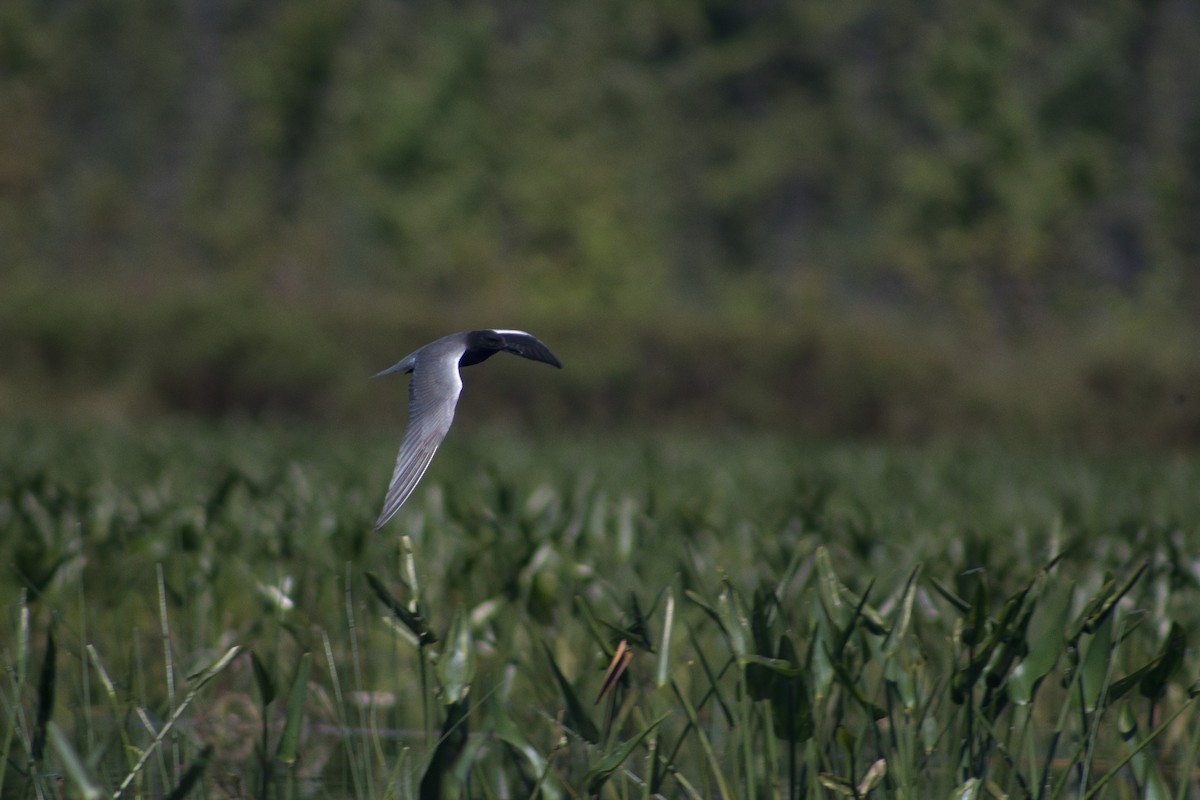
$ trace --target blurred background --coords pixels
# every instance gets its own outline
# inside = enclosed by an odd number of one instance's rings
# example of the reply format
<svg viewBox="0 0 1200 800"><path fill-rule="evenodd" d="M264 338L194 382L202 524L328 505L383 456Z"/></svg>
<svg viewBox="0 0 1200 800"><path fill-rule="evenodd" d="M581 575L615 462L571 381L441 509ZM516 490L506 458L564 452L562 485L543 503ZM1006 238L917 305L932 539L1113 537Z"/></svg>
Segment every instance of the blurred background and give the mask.
<svg viewBox="0 0 1200 800"><path fill-rule="evenodd" d="M516 327L538 334L568 365L560 374L512 358L472 368L458 423L777 432L823 438L1009 437L1089 446L1188 447L1200 441L1200 2L1167 0L800 3L753 0L418 2L359 0L3 0L0 10L0 412L9 418L138 419L167 416L296 420L331 426L403 421L404 385L367 379L428 340L463 327Z"/></svg>

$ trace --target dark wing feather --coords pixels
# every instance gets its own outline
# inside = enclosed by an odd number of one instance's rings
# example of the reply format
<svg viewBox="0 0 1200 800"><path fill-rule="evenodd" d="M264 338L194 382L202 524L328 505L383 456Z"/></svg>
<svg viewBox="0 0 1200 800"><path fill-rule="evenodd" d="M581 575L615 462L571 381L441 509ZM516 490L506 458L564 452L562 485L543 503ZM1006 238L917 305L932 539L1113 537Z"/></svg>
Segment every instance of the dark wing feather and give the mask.
<svg viewBox="0 0 1200 800"><path fill-rule="evenodd" d="M549 364L557 368L562 368L561 362L541 341L529 334L514 331L505 335L505 349L512 353L528 359L538 361Z"/></svg>

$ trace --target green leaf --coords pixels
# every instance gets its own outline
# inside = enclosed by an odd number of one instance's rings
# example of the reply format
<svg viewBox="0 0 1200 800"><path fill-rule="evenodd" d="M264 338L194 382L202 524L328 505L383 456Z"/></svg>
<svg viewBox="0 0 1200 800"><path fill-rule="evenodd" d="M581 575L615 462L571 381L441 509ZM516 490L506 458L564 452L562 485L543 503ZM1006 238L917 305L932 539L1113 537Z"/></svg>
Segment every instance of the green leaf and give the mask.
<svg viewBox="0 0 1200 800"><path fill-rule="evenodd" d="M823 787L840 795L848 797L857 797L857 788L853 782L832 773L823 772L818 774L818 781Z"/></svg>
<svg viewBox="0 0 1200 800"><path fill-rule="evenodd" d="M1131 709L1129 703L1122 703L1119 711L1117 727L1121 737L1133 751L1130 755L1130 763L1138 786L1143 787L1139 800L1171 800L1171 795L1168 791L1157 762L1142 751L1137 718Z"/></svg>
<svg viewBox="0 0 1200 800"><path fill-rule="evenodd" d="M888 631L887 623L875 608L866 603L868 592L861 596L854 592L841 582L834 569L831 557L826 547L822 546L817 549L815 560L818 573L818 586L819 594L831 618L840 629L848 629L849 624L860 618L865 626L871 633L878 635L886 635ZM850 608L854 608L854 616L850 615Z"/></svg>
<svg viewBox="0 0 1200 800"><path fill-rule="evenodd" d="M727 582L724 588L718 597L717 610L723 628L727 635L729 644L734 656L739 658L748 654L750 650L750 634L748 620L737 593Z"/></svg>
<svg viewBox="0 0 1200 800"><path fill-rule="evenodd" d="M306 652L302 657L289 694L285 717L285 722L276 757L285 764L292 764L296 760L306 701L308 696L308 683L312 659L312 653Z"/></svg>
<svg viewBox="0 0 1200 800"><path fill-rule="evenodd" d="M51 721L47 723L47 732L51 747L57 755L70 782L76 789L81 797L91 800L97 800L105 795L57 724Z"/></svg>
<svg viewBox="0 0 1200 800"><path fill-rule="evenodd" d="M437 744L419 786L419 798L437 800L444 796L442 786L446 776L450 775L455 762L462 753L468 741L469 704L465 700L460 702L445 705L447 714Z"/></svg>
<svg viewBox="0 0 1200 800"><path fill-rule="evenodd" d="M777 673L772 682L770 700L776 736L793 744L801 743L812 737L815 725L803 670L797 669L792 673ZM781 637L778 650L779 658L774 660L782 664L793 665L799 663L790 636Z"/></svg>
<svg viewBox="0 0 1200 800"><path fill-rule="evenodd" d="M1027 629L1030 650L1024 658L1016 664L1006 685L1010 700L1019 705L1030 703L1037 685L1054 666L1066 647L1064 628L1070 609L1071 586L1070 585L1042 592Z"/></svg>
<svg viewBox="0 0 1200 800"><path fill-rule="evenodd" d="M984 574L980 573L977 578L974 595L971 602L970 607L964 618L961 634L961 640L965 646L970 647L980 643L985 635L989 609L987 582Z"/></svg>
<svg viewBox="0 0 1200 800"><path fill-rule="evenodd" d="M553 675L558 686L565 706L565 724L588 742L595 744L599 742L599 732L574 690L560 670L548 646L543 643L544 650Z"/></svg>
<svg viewBox="0 0 1200 800"><path fill-rule="evenodd" d="M770 661L773 650L769 619L777 600L770 588L760 587L755 592L750 618L750 625L754 647L754 654L739 659L739 663L745 670L746 686L752 699L759 700L769 699L771 693L772 679L771 675L765 672L767 665L757 659Z"/></svg>
<svg viewBox="0 0 1200 800"><path fill-rule="evenodd" d="M895 654L900 643L907 634L911 623L912 612L918 586L917 581L923 567L919 563L912 571L909 576L899 602L882 649L884 656L890 658Z"/></svg>
<svg viewBox="0 0 1200 800"><path fill-rule="evenodd" d="M750 654L742 657L737 660L739 664L745 666L752 665L785 677L791 678L802 674L802 670L798 665L783 659ZM764 694L762 698L755 699L765 699L769 694Z"/></svg>
<svg viewBox="0 0 1200 800"><path fill-rule="evenodd" d="M500 707L493 707L492 718L494 726L493 731L495 736L520 754L528 762L530 774L537 776L536 791L529 796L534 797L539 790L549 800L559 800L563 795L563 788L555 775L550 769L550 761L538 752L512 720L505 709Z"/></svg>
<svg viewBox="0 0 1200 800"><path fill-rule="evenodd" d="M631 631L602 619L596 615L587 599L581 595L576 595L574 601L577 609L582 612L592 638L605 654L610 657L615 654L615 647L613 641L618 641L623 638L629 640L637 638Z"/></svg>
<svg viewBox="0 0 1200 800"><path fill-rule="evenodd" d="M587 790L590 794L596 794L612 774L620 767L633 751L664 720L669 717L671 713L664 713L634 737L616 748L606 755L598 762L589 769L585 779Z"/></svg>
<svg viewBox="0 0 1200 800"><path fill-rule="evenodd" d="M662 634L658 656L655 681L658 688L662 688L667 684L670 674L671 642L674 620L675 603L673 590L668 589L666 598Z"/></svg>
<svg viewBox="0 0 1200 800"><path fill-rule="evenodd" d="M199 782L214 750L213 745L209 744L203 747L200 753L184 773L175 787L165 800L183 800Z"/></svg>
<svg viewBox="0 0 1200 800"><path fill-rule="evenodd" d="M446 649L442 653L437 666L440 684L446 703L458 703L467 695L475 675L475 649L468 622L461 607L455 613L445 645Z"/></svg>
<svg viewBox="0 0 1200 800"><path fill-rule="evenodd" d="M224 654L207 666L199 671L187 676L193 692L197 691L205 685L228 666L240 653L242 648L238 645L233 645Z"/></svg>
<svg viewBox="0 0 1200 800"><path fill-rule="evenodd" d="M1072 638L1077 638L1080 633L1092 633L1111 613L1121 598L1128 592L1144 573L1148 566L1148 560L1143 560L1131 576L1123 583L1118 586L1114 578L1110 578L1102 589L1093 599L1083 613L1076 632Z"/></svg>
<svg viewBox="0 0 1200 800"><path fill-rule="evenodd" d="M420 646L435 644L438 640L436 635L422 616L411 610L393 597L378 577L371 572L367 572L366 577L370 586L380 601L391 610L396 617L415 635Z"/></svg>
<svg viewBox="0 0 1200 800"><path fill-rule="evenodd" d="M265 666L257 655L257 653L252 651L250 655L256 684L259 691L262 705L265 707L270 705L276 695L276 689L273 681Z"/></svg>
<svg viewBox="0 0 1200 800"><path fill-rule="evenodd" d="M932 575L929 579L931 584L938 593L945 599L961 614L966 614L970 609L971 605L936 577Z"/></svg>
<svg viewBox="0 0 1200 800"><path fill-rule="evenodd" d="M1104 615L1094 630L1080 665L1080 679L1082 683L1085 706L1088 711L1095 710L1100 696L1111 674L1110 664L1112 655L1112 647L1113 619L1112 615Z"/></svg>
<svg viewBox="0 0 1200 800"><path fill-rule="evenodd" d="M881 758L874 761L858 784L857 788L856 797L865 797L879 785L886 775L887 771L887 761Z"/></svg>
<svg viewBox="0 0 1200 800"><path fill-rule="evenodd" d="M843 664L834 660L832 663L838 683L848 690L866 712L875 720L884 719L887 715L887 711L870 700L863 689L855 680Z"/></svg>
<svg viewBox="0 0 1200 800"><path fill-rule="evenodd" d="M1168 635L1155 659L1151 663L1147 672L1139 684L1139 693L1144 697L1151 699L1160 699L1165 692L1168 680L1182 662L1187 646L1187 637L1183 628L1178 622L1172 622Z"/></svg>
<svg viewBox="0 0 1200 800"><path fill-rule="evenodd" d="M47 725L53 712L56 689L56 645L52 632L48 630L46 638L46 648L43 658L38 684L35 735L32 744L32 758L36 761L41 761L47 732Z"/></svg>

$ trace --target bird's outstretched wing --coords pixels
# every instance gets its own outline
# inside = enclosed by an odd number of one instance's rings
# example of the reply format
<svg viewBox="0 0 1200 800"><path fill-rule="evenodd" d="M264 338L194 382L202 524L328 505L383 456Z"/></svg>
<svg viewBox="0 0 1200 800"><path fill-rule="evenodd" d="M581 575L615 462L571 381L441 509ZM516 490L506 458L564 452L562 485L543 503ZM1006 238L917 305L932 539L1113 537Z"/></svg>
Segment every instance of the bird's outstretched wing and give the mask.
<svg viewBox="0 0 1200 800"><path fill-rule="evenodd" d="M401 445L393 475L386 495L383 509L375 525L376 530L380 529L400 508L418 484L450 427L462 386L456 358L417 361L409 387L409 420Z"/></svg>

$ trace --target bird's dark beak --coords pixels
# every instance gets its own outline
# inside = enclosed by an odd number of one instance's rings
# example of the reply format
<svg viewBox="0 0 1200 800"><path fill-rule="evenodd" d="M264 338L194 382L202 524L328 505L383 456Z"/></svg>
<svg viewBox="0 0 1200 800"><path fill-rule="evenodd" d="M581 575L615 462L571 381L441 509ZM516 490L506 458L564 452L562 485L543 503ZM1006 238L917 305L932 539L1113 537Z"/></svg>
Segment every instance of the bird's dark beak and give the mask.
<svg viewBox="0 0 1200 800"><path fill-rule="evenodd" d="M534 337L509 338L505 340L504 349L509 352L531 360L540 361L561 369L563 365L556 356L541 342Z"/></svg>

